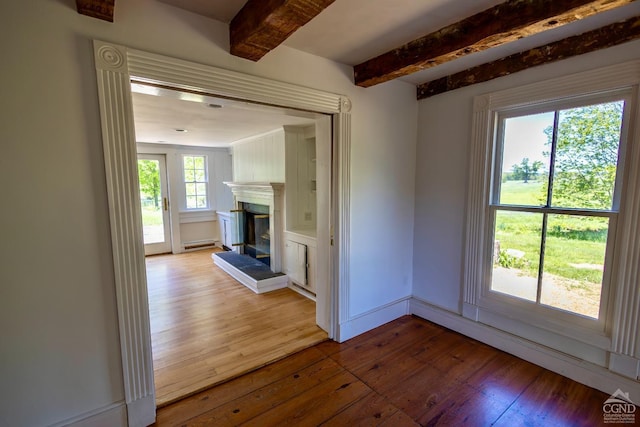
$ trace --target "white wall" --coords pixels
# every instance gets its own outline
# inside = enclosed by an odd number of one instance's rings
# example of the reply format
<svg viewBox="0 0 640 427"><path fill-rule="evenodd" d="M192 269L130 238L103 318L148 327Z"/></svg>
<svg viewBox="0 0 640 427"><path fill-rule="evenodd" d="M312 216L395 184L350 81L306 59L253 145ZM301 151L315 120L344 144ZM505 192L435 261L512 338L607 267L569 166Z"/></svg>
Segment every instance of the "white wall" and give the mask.
<svg viewBox="0 0 640 427"><path fill-rule="evenodd" d="M284 129L281 127L270 132L264 134L234 142L231 149L233 154L233 177L235 182L285 182L285 144Z"/></svg>
<svg viewBox="0 0 640 427"><path fill-rule="evenodd" d="M0 317L2 350L0 356L0 425L40 426L77 419L123 402L123 390L97 92L91 39L97 38L144 50L347 95L353 102L352 127L351 287L349 291L349 318L410 295L411 288L414 176L417 105L414 86L396 81L368 89L354 87L351 68L282 46L256 63L228 55L228 27L153 0L117 1L114 24L78 15L73 0L33 0L29 2L0 2L0 48L3 53L0 140L2 144L0 175L2 198L0 252Z"/></svg>
<svg viewBox="0 0 640 427"><path fill-rule="evenodd" d="M419 106L416 191L413 291L414 295L432 304L454 312L460 312L462 284L462 267L464 247L464 223L466 215L466 205L469 153L471 130L473 97L478 95L609 65L640 58L640 40L619 46L531 69L505 77L453 91L420 101Z"/></svg>

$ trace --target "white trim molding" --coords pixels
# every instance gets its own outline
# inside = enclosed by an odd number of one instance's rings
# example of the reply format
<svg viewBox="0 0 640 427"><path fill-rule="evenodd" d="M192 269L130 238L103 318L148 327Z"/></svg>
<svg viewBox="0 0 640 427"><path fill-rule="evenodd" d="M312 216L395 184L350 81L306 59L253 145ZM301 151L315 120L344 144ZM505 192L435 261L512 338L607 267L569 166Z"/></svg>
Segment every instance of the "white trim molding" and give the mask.
<svg viewBox="0 0 640 427"><path fill-rule="evenodd" d="M124 403L121 401L93 411L88 412L72 418L54 424L50 427L61 427L65 426L74 427L100 427L104 426L117 427L125 427L128 425L127 418L127 408Z"/></svg>
<svg viewBox="0 0 640 427"><path fill-rule="evenodd" d="M349 278L347 269L349 244L349 157L351 141L350 118L351 101L346 97L322 91L132 49L120 45L94 40L94 52L100 107L114 267L125 397L129 425L133 427L151 425L155 420L155 404L144 254L137 182L136 151L130 81L134 81L165 86L227 98L333 115L338 130L333 139L333 182L336 182L331 210L332 226L340 232L334 235L335 246L331 246L331 276L330 291L332 312L329 337L338 336L338 308L346 306L339 299L348 294Z"/></svg>
<svg viewBox="0 0 640 427"><path fill-rule="evenodd" d="M401 317L410 314L410 301L411 297L408 296L381 306L361 314L355 316L340 324L340 335L337 341L343 342L370 330L378 327Z"/></svg>
<svg viewBox="0 0 640 427"><path fill-rule="evenodd" d="M466 233L463 286L460 315L436 310L418 302L412 305L412 312L433 319L455 330L468 330L470 335L489 343L496 342L498 348L503 348L509 340L536 350L530 358L522 351L518 355L574 379L588 371L587 380L579 381L608 392L615 391L614 382L619 381L617 375L637 380L640 357L640 239L640 60L628 62L478 96L474 99L467 202ZM501 313L497 304L489 305L485 286L491 273L486 256L492 249L489 210L491 174L497 113L506 111L537 106L563 99L591 99L614 91L626 94L630 111L626 137L627 145L624 190L619 216L611 273L612 294L609 300L607 316L599 321L600 332L593 329L566 328L553 323L553 319L533 322L522 313L520 332L514 330L516 323L507 311ZM554 355L563 351L583 360L575 366L566 357ZM566 336L564 345L557 337ZM542 354L539 363L532 359ZM544 350L540 344L555 348ZM566 366L567 372L563 372L558 366ZM570 344L571 340L581 341L575 345ZM616 381L604 379L609 375ZM607 386L598 385L602 380Z"/></svg>
<svg viewBox="0 0 640 427"><path fill-rule="evenodd" d="M635 396L640 395L640 383L624 376L614 373L607 369L568 355L550 348L480 323L468 319L457 314L432 305L413 296L410 302L410 313L482 342L532 363L581 383L609 394L613 393L618 389L629 391Z"/></svg>
<svg viewBox="0 0 640 427"><path fill-rule="evenodd" d="M349 283L350 271L349 267L350 241L350 192L343 190L350 188L350 165L351 159L350 144L343 143L334 148L333 168L337 173L337 179L334 179L333 200L332 204L338 207L337 215L333 216L331 231L331 245L336 248L333 253L334 259L332 265L340 267L332 272L333 280L339 283ZM338 304L332 306L331 316L336 327L344 324L350 319L349 306L349 286L332 287L332 290L339 292L331 295L332 300L337 300ZM334 123L334 133L339 141L347 141L351 132L351 118L350 114L351 104L347 99L340 102L346 111L339 113ZM341 343L351 334L336 329L333 334Z"/></svg>

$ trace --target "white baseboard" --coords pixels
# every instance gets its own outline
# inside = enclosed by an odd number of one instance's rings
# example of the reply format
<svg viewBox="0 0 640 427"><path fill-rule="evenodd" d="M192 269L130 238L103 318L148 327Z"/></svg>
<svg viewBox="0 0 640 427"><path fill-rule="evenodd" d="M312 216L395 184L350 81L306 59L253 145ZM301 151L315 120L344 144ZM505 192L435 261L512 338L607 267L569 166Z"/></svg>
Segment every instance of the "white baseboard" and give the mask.
<svg viewBox="0 0 640 427"><path fill-rule="evenodd" d="M127 410L124 402L118 402L99 409L82 414L55 424L51 427L73 426L71 427L127 427Z"/></svg>
<svg viewBox="0 0 640 427"><path fill-rule="evenodd" d="M396 319L405 315L409 314L409 301L410 297L406 297L353 317L346 322L340 323L336 340L342 342Z"/></svg>
<svg viewBox="0 0 640 427"><path fill-rule="evenodd" d="M220 242L215 239L207 239L203 240L193 241L187 242L183 242L182 247L185 252L199 250L217 246Z"/></svg>
<svg viewBox="0 0 640 427"><path fill-rule="evenodd" d="M156 419L156 410L155 395L149 395L127 404L128 427L146 427L154 423Z"/></svg>
<svg viewBox="0 0 640 427"><path fill-rule="evenodd" d="M315 302L316 302L316 295L300 286L296 284L290 280L288 280L288 287L295 292Z"/></svg>
<svg viewBox="0 0 640 427"><path fill-rule="evenodd" d="M434 306L413 296L410 302L410 313L482 342L576 381L609 394L613 394L618 389L628 392L633 396L640 396L640 383L631 379L616 374L604 368L526 340L486 325L465 318L459 315Z"/></svg>

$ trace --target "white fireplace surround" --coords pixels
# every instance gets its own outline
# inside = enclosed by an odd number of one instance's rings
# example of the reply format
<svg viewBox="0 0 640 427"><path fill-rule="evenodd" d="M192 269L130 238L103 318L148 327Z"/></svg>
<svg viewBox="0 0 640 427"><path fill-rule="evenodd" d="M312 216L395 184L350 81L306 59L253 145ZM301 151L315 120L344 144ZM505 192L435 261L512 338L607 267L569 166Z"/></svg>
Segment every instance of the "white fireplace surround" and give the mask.
<svg viewBox="0 0 640 427"><path fill-rule="evenodd" d="M224 184L230 187L234 196L234 204L236 209L238 209L238 203L249 203L269 206L269 230L271 238L270 242L271 268L273 272L282 272L282 247L284 227L284 205L283 201L284 187L284 183L239 182L224 182Z"/></svg>

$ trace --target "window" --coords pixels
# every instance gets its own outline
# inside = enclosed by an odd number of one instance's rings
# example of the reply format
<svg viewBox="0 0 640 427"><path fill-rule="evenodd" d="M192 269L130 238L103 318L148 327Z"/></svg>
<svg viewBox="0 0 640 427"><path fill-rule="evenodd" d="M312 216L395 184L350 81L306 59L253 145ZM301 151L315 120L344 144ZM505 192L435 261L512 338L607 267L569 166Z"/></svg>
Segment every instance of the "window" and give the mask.
<svg viewBox="0 0 640 427"><path fill-rule="evenodd" d="M481 95L474 98L468 184L461 316L601 366L616 365L617 355L637 357L637 318L640 272L637 266L640 243L640 113L639 107L640 60L615 65Z"/></svg>
<svg viewBox="0 0 640 427"><path fill-rule="evenodd" d="M605 310L620 197L622 174L622 153L621 134L625 99L619 95L603 102L579 100L565 109L546 104L543 112L511 111L498 114L492 186L489 207L494 249L492 255L491 292L529 302L543 308L553 309L590 319L599 319Z"/></svg>
<svg viewBox="0 0 640 427"><path fill-rule="evenodd" d="M204 209L208 208L208 192L207 160L206 156L202 155L183 155L183 170L184 176L186 209Z"/></svg>

